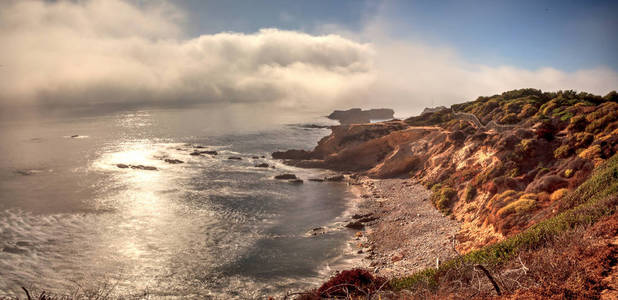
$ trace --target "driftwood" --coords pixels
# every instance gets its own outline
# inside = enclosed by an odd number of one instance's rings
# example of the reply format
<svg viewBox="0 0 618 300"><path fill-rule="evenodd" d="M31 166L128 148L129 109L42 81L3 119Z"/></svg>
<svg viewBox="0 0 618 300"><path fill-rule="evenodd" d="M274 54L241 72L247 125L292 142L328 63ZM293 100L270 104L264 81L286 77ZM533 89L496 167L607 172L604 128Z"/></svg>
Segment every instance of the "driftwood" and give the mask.
<svg viewBox="0 0 618 300"><path fill-rule="evenodd" d="M29 292L26 288L22 286L22 288L25 292L28 300L32 300L31 296L30 296Z"/></svg>
<svg viewBox="0 0 618 300"><path fill-rule="evenodd" d="M491 275L489 271L483 266L479 264L475 266L475 267L481 270L486 276L492 284L494 288L496 291L497 295L501 296L502 294L500 289L498 285L494 279Z"/></svg>

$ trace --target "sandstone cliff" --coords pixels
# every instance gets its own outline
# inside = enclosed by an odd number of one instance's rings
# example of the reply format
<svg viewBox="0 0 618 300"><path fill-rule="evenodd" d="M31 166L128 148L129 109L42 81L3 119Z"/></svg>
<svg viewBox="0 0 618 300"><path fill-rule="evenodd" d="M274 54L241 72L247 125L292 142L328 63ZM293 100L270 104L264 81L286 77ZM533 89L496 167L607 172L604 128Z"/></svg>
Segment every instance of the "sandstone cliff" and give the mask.
<svg viewBox="0 0 618 300"><path fill-rule="evenodd" d="M304 167L316 167L353 172L375 178L410 177L431 189L433 193L432 200L437 209L463 222L463 229L457 234L459 251L465 252L502 240L523 230L568 208L569 204L561 199L587 179L594 168L602 163L618 151L618 96L614 91L604 97L570 91L550 93L532 89L523 89L478 99L401 121L333 126L331 135L322 139L314 150L278 152L272 157L284 159L291 164Z"/></svg>

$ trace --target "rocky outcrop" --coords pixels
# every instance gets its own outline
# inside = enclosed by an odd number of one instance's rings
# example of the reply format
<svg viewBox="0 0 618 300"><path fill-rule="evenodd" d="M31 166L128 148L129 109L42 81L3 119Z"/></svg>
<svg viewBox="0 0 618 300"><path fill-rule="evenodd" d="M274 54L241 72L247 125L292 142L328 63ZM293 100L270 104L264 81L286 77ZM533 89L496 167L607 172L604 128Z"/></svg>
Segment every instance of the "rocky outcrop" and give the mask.
<svg viewBox="0 0 618 300"><path fill-rule="evenodd" d="M153 166L137 165L130 165L119 163L121 164L116 164L117 167L120 168L124 169L127 168L143 170L155 171L158 170L157 168Z"/></svg>
<svg viewBox="0 0 618 300"><path fill-rule="evenodd" d="M434 108L429 108L427 107L422 111L420 115L422 116L428 114L439 112L445 110L449 109L444 106L439 106Z"/></svg>
<svg viewBox="0 0 618 300"><path fill-rule="evenodd" d="M184 161L176 159L165 159L164 161L171 164L179 164L184 163Z"/></svg>
<svg viewBox="0 0 618 300"><path fill-rule="evenodd" d="M342 124L357 124L368 123L372 120L389 120L394 118L394 111L391 109L381 108L383 109L377 109L363 110L359 108L355 108L344 111L336 110L326 117L330 119L337 120Z"/></svg>
<svg viewBox="0 0 618 300"><path fill-rule="evenodd" d="M293 180L298 179L296 175L287 173L286 174L282 174L278 175L275 176L274 179L283 180Z"/></svg>
<svg viewBox="0 0 618 300"><path fill-rule="evenodd" d="M279 151L272 153L272 157L275 159L284 159L303 160L312 159L314 156L311 152L303 150L286 150L288 151L283 151L279 152Z"/></svg>
<svg viewBox="0 0 618 300"><path fill-rule="evenodd" d="M555 206L566 193L575 189L590 176L593 169L618 151L618 103L612 98L570 92L544 93L537 90L526 89L508 92L490 97L480 97L475 101L454 105L452 110L438 109L401 121L391 121L372 124L350 124L331 127L332 133L321 140L312 151L297 150L276 153L272 157L285 159L285 163L303 167L313 167L352 172L374 178L406 177L423 184L434 192L431 201L440 211L463 222L462 230L458 234L459 250L465 252L501 240L559 212Z"/></svg>

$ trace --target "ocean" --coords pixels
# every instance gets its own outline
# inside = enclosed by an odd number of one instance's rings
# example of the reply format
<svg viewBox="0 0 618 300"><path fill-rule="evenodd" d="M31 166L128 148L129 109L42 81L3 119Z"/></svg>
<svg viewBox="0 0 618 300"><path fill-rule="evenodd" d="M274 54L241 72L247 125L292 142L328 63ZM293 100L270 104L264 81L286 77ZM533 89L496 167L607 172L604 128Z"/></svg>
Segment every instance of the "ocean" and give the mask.
<svg viewBox="0 0 618 300"><path fill-rule="evenodd" d="M269 158L272 151L288 149L310 149L331 130L304 125L309 124L333 124L325 118L275 114L230 107L146 110L111 113L99 116L59 117L34 116L26 120L0 121L0 296L23 297L22 285L30 290L62 295L106 295L110 297L137 298L145 296L157 298L260 298L314 287L330 273L354 257L346 251L351 232L341 227L354 197L345 183L310 182L305 179L330 175L329 171L289 167ZM293 173L305 180L303 185L272 179L280 173ZM119 168L118 164L154 167L158 170ZM326 234L314 235L308 233L315 227L325 227ZM195 151L217 151L218 155L189 155ZM178 164L167 163L166 159L181 160ZM254 167L261 163L269 164L268 168Z"/></svg>

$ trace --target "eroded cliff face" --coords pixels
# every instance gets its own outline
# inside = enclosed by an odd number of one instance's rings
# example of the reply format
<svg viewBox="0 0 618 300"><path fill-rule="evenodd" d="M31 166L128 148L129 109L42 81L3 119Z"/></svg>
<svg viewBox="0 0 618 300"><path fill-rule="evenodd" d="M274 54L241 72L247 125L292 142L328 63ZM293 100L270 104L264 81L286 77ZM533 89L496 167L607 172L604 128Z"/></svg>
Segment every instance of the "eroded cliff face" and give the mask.
<svg viewBox="0 0 618 300"><path fill-rule="evenodd" d="M615 93L602 98L594 95L570 92L544 93L534 90L518 90L457 105L457 111L478 115L481 122L512 123L498 130L482 128L451 110L441 110L403 121L392 121L380 123L333 126L331 135L322 139L313 151L275 153L273 157L287 159L290 164L306 167L316 167L353 172L374 178L409 177L433 190L432 202L440 211L462 221L462 229L457 235L459 251L464 253L498 241L517 233L569 207L560 200L589 177L593 169L618 151L618 105Z"/></svg>

